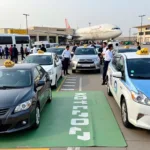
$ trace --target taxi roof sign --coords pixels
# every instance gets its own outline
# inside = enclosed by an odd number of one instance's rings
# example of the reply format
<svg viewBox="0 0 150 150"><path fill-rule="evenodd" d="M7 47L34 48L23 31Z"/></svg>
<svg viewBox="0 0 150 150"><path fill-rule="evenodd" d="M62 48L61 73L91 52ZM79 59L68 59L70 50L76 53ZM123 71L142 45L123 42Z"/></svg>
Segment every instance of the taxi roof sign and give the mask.
<svg viewBox="0 0 150 150"><path fill-rule="evenodd" d="M149 53L148 48L142 48L142 49L137 51L136 54L139 55L149 55Z"/></svg>
<svg viewBox="0 0 150 150"><path fill-rule="evenodd" d="M38 49L38 54L43 54L44 52L45 51L39 50Z"/></svg>
<svg viewBox="0 0 150 150"><path fill-rule="evenodd" d="M84 44L84 48L88 47L87 46L87 44Z"/></svg>
<svg viewBox="0 0 150 150"><path fill-rule="evenodd" d="M10 60L6 60L4 63L4 66L7 67L12 67L16 64L14 62Z"/></svg>
<svg viewBox="0 0 150 150"><path fill-rule="evenodd" d="M131 48L128 46L123 47L126 49L127 49Z"/></svg>

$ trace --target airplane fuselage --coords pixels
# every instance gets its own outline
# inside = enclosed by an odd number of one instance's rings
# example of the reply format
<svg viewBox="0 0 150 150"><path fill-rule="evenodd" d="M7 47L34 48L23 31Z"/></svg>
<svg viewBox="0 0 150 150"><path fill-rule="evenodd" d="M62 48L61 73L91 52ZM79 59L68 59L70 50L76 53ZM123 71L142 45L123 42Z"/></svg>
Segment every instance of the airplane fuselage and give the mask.
<svg viewBox="0 0 150 150"><path fill-rule="evenodd" d="M113 39L121 35L122 33L122 31L116 26L109 24L105 24L101 25L95 26L84 28L78 29L76 30L74 35L73 38L73 39L78 40L102 40Z"/></svg>

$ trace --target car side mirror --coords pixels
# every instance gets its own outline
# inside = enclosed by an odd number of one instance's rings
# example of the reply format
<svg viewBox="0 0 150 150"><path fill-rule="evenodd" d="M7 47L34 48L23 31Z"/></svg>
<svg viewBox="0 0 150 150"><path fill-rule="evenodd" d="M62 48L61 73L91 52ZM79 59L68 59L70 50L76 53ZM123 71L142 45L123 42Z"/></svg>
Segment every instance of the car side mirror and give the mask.
<svg viewBox="0 0 150 150"><path fill-rule="evenodd" d="M122 78L122 73L120 72L114 72L113 71L112 76L118 78Z"/></svg>
<svg viewBox="0 0 150 150"><path fill-rule="evenodd" d="M38 84L37 82L37 87L44 86L45 85L45 81L41 80L39 80Z"/></svg>

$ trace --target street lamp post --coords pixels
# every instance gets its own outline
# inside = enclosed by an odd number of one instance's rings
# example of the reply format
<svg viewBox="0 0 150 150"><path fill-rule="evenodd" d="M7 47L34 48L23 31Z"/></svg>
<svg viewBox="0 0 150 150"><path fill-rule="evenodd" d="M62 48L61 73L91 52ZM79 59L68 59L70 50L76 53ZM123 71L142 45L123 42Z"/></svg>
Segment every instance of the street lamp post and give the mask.
<svg viewBox="0 0 150 150"><path fill-rule="evenodd" d="M129 28L129 41L130 43L131 33L131 28Z"/></svg>
<svg viewBox="0 0 150 150"><path fill-rule="evenodd" d="M27 17L30 15L28 14L22 14L26 17L26 25L27 35L28 33L28 18Z"/></svg>
<svg viewBox="0 0 150 150"><path fill-rule="evenodd" d="M141 19L141 32L140 36L141 34L140 43L141 45L142 40L141 42L142 36L142 29L143 17L147 16L145 15L141 15L139 16Z"/></svg>
<svg viewBox="0 0 150 150"><path fill-rule="evenodd" d="M89 22L89 26L91 26L91 22Z"/></svg>

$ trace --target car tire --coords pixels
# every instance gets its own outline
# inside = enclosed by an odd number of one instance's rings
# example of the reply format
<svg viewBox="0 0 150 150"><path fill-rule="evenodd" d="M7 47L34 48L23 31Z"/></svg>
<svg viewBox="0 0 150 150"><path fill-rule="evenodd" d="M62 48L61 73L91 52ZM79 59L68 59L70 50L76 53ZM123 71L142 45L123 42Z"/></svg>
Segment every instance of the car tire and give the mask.
<svg viewBox="0 0 150 150"><path fill-rule="evenodd" d="M58 85L57 82L57 77L56 75L55 82L54 88L56 89Z"/></svg>
<svg viewBox="0 0 150 150"><path fill-rule="evenodd" d="M52 91L50 86L49 91L49 96L47 102L50 103L52 102Z"/></svg>
<svg viewBox="0 0 150 150"><path fill-rule="evenodd" d="M110 96L112 96L112 93L109 86L108 79L107 82L107 94Z"/></svg>
<svg viewBox="0 0 150 150"><path fill-rule="evenodd" d="M128 113L127 106L125 100L126 99L124 99L121 104L121 115L122 121L124 125L126 128L130 128L134 126L129 122L128 117Z"/></svg>
<svg viewBox="0 0 150 150"><path fill-rule="evenodd" d="M37 105L35 111L35 122L33 126L34 129L37 129L40 125L40 109L39 105Z"/></svg>
<svg viewBox="0 0 150 150"><path fill-rule="evenodd" d="M76 73L76 70L72 70L72 73Z"/></svg>

